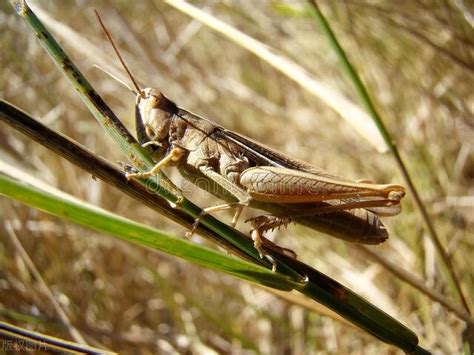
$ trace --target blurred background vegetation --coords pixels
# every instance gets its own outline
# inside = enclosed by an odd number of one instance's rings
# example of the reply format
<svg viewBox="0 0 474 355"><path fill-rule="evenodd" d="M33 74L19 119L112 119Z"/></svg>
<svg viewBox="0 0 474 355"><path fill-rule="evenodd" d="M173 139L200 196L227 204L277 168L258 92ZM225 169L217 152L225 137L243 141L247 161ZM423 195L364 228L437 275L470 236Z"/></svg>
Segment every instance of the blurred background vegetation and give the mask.
<svg viewBox="0 0 474 355"><path fill-rule="evenodd" d="M301 304L295 295L285 300L263 289L181 261L101 235L0 197L0 319L63 338L69 338L51 303L27 269L13 238L17 237L70 319L90 344L122 352L161 353L184 352L341 353L388 354L397 351L329 314L314 310L315 304ZM388 183L403 183L391 156L378 153L334 111L257 57L161 1L74 1L31 2L33 9L42 8L49 17L45 22L75 62L126 125L133 131L133 94L92 66L97 64L124 76L92 13L97 7L141 84L159 88L180 106L295 157L344 177ZM474 5L466 0L367 1L345 0L318 2L363 80L395 139L451 258L466 295L474 295L474 212L474 161L473 156L474 114ZM293 225L271 235L277 243L296 251L300 259L346 285L415 330L425 348L442 353L461 353L463 322L421 292L399 280L354 245ZM30 32L5 1L0 7L1 70L0 96L111 161L124 161L113 141L103 132ZM202 1L192 3L278 51L314 74L317 79L357 102L353 89L303 1ZM14 165L60 189L123 216L182 235L185 231L2 124L0 130L0 163ZM439 269L436 254L409 196L404 201L402 215L385 220L392 237L382 245L371 247L377 254L420 277L428 287L454 300ZM205 207L218 201L195 189L189 197ZM181 186L180 174L168 169L169 176ZM230 215L220 214L219 218L230 221ZM249 227L241 223L238 228L248 232ZM207 243L196 236L195 242Z"/></svg>

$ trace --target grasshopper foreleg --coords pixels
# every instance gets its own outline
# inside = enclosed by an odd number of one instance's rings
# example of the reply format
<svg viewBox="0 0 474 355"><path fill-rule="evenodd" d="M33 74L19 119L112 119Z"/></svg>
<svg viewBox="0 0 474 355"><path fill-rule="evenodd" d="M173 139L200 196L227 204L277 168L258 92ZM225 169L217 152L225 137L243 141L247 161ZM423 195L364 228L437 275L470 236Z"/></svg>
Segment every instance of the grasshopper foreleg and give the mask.
<svg viewBox="0 0 474 355"><path fill-rule="evenodd" d="M137 178L144 179L151 177L155 175L163 168L172 162L178 161L184 156L185 152L182 148L175 147L161 160L148 172L128 173L127 171L126 176L128 180L133 177Z"/></svg>

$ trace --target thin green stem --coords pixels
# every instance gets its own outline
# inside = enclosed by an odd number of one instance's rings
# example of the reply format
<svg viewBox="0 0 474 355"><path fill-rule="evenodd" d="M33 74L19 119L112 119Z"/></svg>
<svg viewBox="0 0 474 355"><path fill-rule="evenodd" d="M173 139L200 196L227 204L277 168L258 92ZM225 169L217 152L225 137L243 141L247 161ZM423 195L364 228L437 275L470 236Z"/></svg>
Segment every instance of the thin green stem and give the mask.
<svg viewBox="0 0 474 355"><path fill-rule="evenodd" d="M298 261L277 253L269 252L277 263L278 275L287 277L297 282L294 286L301 292L334 310L345 318L358 325L380 339L396 346L408 352L416 350L418 341L416 335L399 322L340 284L306 265ZM73 64L39 20L27 6L25 1L12 1L18 13L30 24L43 45L76 88L89 109L109 132L118 139L119 144L134 164L146 169L152 165L152 160L118 121L116 117ZM201 227L210 233L219 237L224 244L229 243L240 249L257 263L270 266L266 260L261 260L251 242L240 233L208 215L201 219ZM188 217L195 218L201 213L201 209L183 197L180 203L181 193L174 194L173 185L169 186L163 176L157 183L153 180L140 182L141 184L152 183L156 185L146 186L154 188L147 192L151 194L157 193L169 202L174 203L180 202L176 209L171 208L169 212L178 211L182 212ZM148 240L149 246L169 249L156 235L156 239ZM117 233L123 233L121 221L113 222ZM26 202L32 201L33 194L19 196ZM139 233L137 228L130 237L138 243ZM9 191L11 182L3 180L5 191ZM298 283L302 275L307 276L305 284ZM41 203L41 198L47 199L47 196L37 196L36 202ZM94 223L101 225L102 218L95 218ZM175 255L182 251L170 249L171 254ZM209 261L205 258L199 258L201 264ZM73 214L69 213L63 217L74 218ZM246 277L255 277L252 273ZM56 209L52 213L61 212ZM5 110L7 105L2 103ZM183 248L190 248L187 244Z"/></svg>
<svg viewBox="0 0 474 355"><path fill-rule="evenodd" d="M316 0L308 0L313 9L312 13L333 48L338 56L344 69L350 78L362 103L373 119L381 134L386 144L393 156L399 168L417 207L428 230L430 236L442 260L448 271L448 277L454 285L457 293L466 311L471 314L469 306L453 267L449 256L443 246L425 206L420 197L419 194L401 157L397 147L381 117L378 113L373 103L365 86L349 60L345 52L339 43L329 25L318 6Z"/></svg>
<svg viewBox="0 0 474 355"><path fill-rule="evenodd" d="M0 171L0 194L14 199L59 217L88 227L100 232L111 234L121 239L158 250L208 268L214 269L243 279L275 288L287 290L302 286L286 275L269 270L259 265L228 256L224 254L195 244L185 240L170 236L164 232L117 215L84 202L74 199L63 193L59 194L50 189L46 190L34 185L34 182L27 182L9 175L8 171Z"/></svg>

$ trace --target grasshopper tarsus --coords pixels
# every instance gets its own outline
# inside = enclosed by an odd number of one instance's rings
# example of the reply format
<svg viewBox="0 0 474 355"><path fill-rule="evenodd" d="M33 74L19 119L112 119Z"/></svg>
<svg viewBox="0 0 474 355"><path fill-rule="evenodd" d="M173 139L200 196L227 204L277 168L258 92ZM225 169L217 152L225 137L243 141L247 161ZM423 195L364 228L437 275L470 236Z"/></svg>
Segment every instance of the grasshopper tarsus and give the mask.
<svg viewBox="0 0 474 355"><path fill-rule="evenodd" d="M138 173L139 171L134 167L126 163L119 161L118 163L122 170L126 173Z"/></svg>
<svg viewBox="0 0 474 355"><path fill-rule="evenodd" d="M272 272L276 272L277 270L277 264L275 260L272 256L267 254L266 256L268 261L269 260L272 265Z"/></svg>
<svg viewBox="0 0 474 355"><path fill-rule="evenodd" d="M272 271L275 272L277 268L277 265L273 257L263 249L263 241L262 237L257 229L253 229L251 232L251 237L254 243L254 246L257 251L258 252L261 259L265 258L271 262L272 266Z"/></svg>
<svg viewBox="0 0 474 355"><path fill-rule="evenodd" d="M199 217L196 217L190 229L190 230L185 233L185 237L188 239L192 238L193 234L194 235L197 228L202 218L209 213L204 209L203 209L198 216Z"/></svg>
<svg viewBox="0 0 474 355"><path fill-rule="evenodd" d="M246 220L246 222L250 222L252 229L252 238L254 241L255 246L258 251L263 250L262 246L275 251L296 259L297 255L293 250L281 247L272 242L262 235L267 231L281 228L283 226L287 226L291 221L291 219L284 217L271 216L265 215L256 217Z"/></svg>
<svg viewBox="0 0 474 355"><path fill-rule="evenodd" d="M185 238L189 240L190 239L192 238L195 232L196 227L197 229L197 223L195 227L194 225L194 223L190 230L185 233Z"/></svg>
<svg viewBox="0 0 474 355"><path fill-rule="evenodd" d="M296 260L297 254L293 250L285 248L279 246L267 239L262 236L257 228L253 228L251 232L251 237L254 242L254 246L258 253L261 259L265 258L271 262L272 266L272 271L275 272L277 268L277 264L275 260L270 253L269 253L264 249L266 248L273 251L290 257Z"/></svg>

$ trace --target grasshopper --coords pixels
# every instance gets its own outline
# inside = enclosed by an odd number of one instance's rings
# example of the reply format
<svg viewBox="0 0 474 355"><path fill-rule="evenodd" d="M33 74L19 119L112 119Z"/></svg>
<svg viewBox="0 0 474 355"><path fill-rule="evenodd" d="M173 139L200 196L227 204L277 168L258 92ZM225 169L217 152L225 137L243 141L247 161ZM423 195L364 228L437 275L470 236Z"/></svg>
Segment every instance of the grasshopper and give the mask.
<svg viewBox="0 0 474 355"><path fill-rule="evenodd" d="M235 226L243 208L248 206L266 210L269 214L250 219L252 240L261 257L268 255L264 250L264 246L274 248L296 257L293 251L276 246L263 237L265 232L295 222L348 241L367 244L379 244L388 238L387 230L378 217L395 215L401 212L400 202L405 194L405 187L394 184L378 184L367 181L352 181L326 172L309 164L286 156L253 140L179 107L158 90L152 88L140 89L121 57L111 37L99 18L105 33L136 88L135 119L137 138L142 145L151 147L156 165L149 172L126 172L127 178L148 178L154 176L164 167L175 166L185 178L203 187L202 181L206 182L206 190L223 199L226 203L204 209L202 214L196 220L190 236L204 214L234 208L236 212L231 225Z"/></svg>
<svg viewBox="0 0 474 355"><path fill-rule="evenodd" d="M255 141L220 126L213 122L182 109L156 89L146 88L137 95L135 120L138 139L141 144L153 146L154 158L158 161L154 168L147 172L128 173L126 177L147 178L153 176L165 166L176 166L184 177L192 181L206 179L211 192L228 201L230 195L235 201L204 209L204 214L236 207L237 210L232 223L234 227L244 206L253 206L268 210L273 214L260 216L249 220L252 227L251 236L260 255L264 255L262 234L270 229L281 227L292 221L299 221L306 225L314 218L325 216L329 223L340 222L354 223L347 215L365 220L365 236L362 230L352 230L352 237L358 236L359 242L370 244L378 243L385 240L389 235L377 215L397 215L401 211L400 202L406 191L402 186L393 184L377 184L366 181L351 181L328 173L311 165L286 156ZM346 212L346 217L338 212Z"/></svg>

